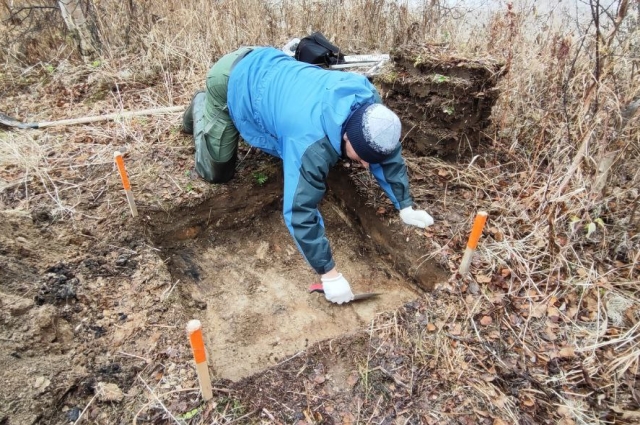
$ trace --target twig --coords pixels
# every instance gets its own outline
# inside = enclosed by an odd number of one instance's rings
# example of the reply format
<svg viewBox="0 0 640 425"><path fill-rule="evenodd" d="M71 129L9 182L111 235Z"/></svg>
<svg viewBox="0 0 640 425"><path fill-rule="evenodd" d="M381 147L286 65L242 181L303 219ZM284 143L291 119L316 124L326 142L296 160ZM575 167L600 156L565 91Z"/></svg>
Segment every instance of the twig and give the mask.
<svg viewBox="0 0 640 425"><path fill-rule="evenodd" d="M158 396L155 393L148 385L144 379L139 375L137 376L140 380L155 399L170 417L174 420L176 424L181 425L182 425L182 423L176 419L173 415L162 402Z"/></svg>
<svg viewBox="0 0 640 425"><path fill-rule="evenodd" d="M180 279L178 279L171 287L165 290L161 296L162 299L165 300L171 295L171 293L180 281Z"/></svg>
<svg viewBox="0 0 640 425"><path fill-rule="evenodd" d="M132 354L127 353L122 351L118 351L117 354L128 357L136 358L140 360L147 362L145 363L150 363L150 360L146 358Z"/></svg>
<svg viewBox="0 0 640 425"><path fill-rule="evenodd" d="M378 366L374 368L369 370L369 372L372 372L376 370L379 370L384 374L393 379L394 382L399 385L407 389L411 389L410 388L407 384L400 380L397 376L380 366Z"/></svg>
<svg viewBox="0 0 640 425"><path fill-rule="evenodd" d="M554 198L558 198L563 192L565 187L571 179L573 175L578 168L583 158L587 148L589 142L593 133L593 129L591 129L586 132L584 136L581 144L577 152L571 165L567 171L564 178L558 188L555 194Z"/></svg>
<svg viewBox="0 0 640 425"><path fill-rule="evenodd" d="M280 362L275 365L276 367L281 365L295 358L300 356L300 355L304 353L304 351L300 351L294 355Z"/></svg>
<svg viewBox="0 0 640 425"><path fill-rule="evenodd" d="M270 420L275 422L276 420L274 416L265 408L263 408L262 411Z"/></svg>
<svg viewBox="0 0 640 425"><path fill-rule="evenodd" d="M240 417L235 419L230 422L229 422L225 425L230 425L238 422L251 416L255 414L260 410L258 409L257 409L253 411Z"/></svg>

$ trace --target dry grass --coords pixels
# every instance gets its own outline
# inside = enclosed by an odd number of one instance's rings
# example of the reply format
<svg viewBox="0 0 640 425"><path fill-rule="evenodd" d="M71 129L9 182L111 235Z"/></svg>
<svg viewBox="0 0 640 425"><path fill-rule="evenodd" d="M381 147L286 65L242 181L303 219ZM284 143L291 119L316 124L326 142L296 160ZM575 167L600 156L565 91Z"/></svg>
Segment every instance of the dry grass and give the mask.
<svg viewBox="0 0 640 425"><path fill-rule="evenodd" d="M454 271L475 209L486 209L491 219L472 269L473 277L453 277L449 286L426 298L426 309L383 316L370 326L371 352L361 363L361 386L370 404L363 406L362 423L372 417L381 397L376 378L391 378L406 396L430 394L423 417L417 406L412 414L428 423L455 423L456 412L475 410L510 423L541 417L567 424L601 423L635 417L629 413L637 407L637 383L640 354L640 296L637 284L640 274L640 153L637 9L619 17L621 25L601 14L599 39L594 38L594 23L579 25L556 15L555 25L523 8L498 12L486 28L469 28L434 1L410 11L405 4L380 0L312 2L210 1L125 3L108 0L96 4L96 21L103 43L103 55L94 62L81 63L53 26L41 28L38 40L29 44L7 38L1 60L6 64L3 107L16 116L49 119L186 103L214 59L241 44L284 44L289 38L319 29L350 53L384 51L407 41L441 41L463 52L489 53L507 63L510 71L500 84L501 97L493 115L491 153L459 165L430 158L408 158L409 174L438 180L434 170L442 170L445 186L414 185L413 194L419 204L436 203L441 210L465 213L465 221L451 222L444 239L434 239L432 256ZM190 181L183 175L167 175L166 169L185 170L189 149L174 136L176 117L152 118L58 132L17 132L0 134L0 159L6 204L28 210L34 202L53 204L62 218L75 214L88 215L76 198L89 191L97 201L103 197L96 174L110 170L114 146L137 152L172 151L178 154L150 163L130 162L132 180L144 186L142 202L164 209L169 206L157 193L157 180L188 198ZM408 354L411 363L392 370L380 362L384 353L396 350ZM490 277L477 294L463 292L477 276ZM454 407L438 388L457 396L461 404ZM494 325L480 328L477 318L489 315ZM219 418L209 420L220 424L231 419L226 408ZM4 21L8 37L20 28ZM203 185L194 192L199 196L209 190ZM143 408L158 404L150 398Z"/></svg>

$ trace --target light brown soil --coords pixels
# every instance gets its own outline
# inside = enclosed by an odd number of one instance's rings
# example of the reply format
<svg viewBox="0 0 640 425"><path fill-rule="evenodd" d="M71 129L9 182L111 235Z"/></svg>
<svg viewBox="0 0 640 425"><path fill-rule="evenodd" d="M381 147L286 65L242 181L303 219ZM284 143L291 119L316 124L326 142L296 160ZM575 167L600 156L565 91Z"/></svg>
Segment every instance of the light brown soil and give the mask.
<svg viewBox="0 0 640 425"><path fill-rule="evenodd" d="M419 293L395 270L379 258L371 244L362 239L344 215L332 204L325 204L322 210L329 236L334 248L334 258L344 276L348 277L355 293L380 292L380 297L343 306L329 304L321 294L309 294L308 286L319 279L309 268L297 250L278 211L254 218L249 226L230 231L213 227L201 233L197 239L172 250L169 264L173 279L178 281L182 292L189 291L197 299L207 304L199 317L203 322L212 366L217 377L236 380L273 365L321 340L332 338L366 326L377 313L394 309L417 297Z"/></svg>

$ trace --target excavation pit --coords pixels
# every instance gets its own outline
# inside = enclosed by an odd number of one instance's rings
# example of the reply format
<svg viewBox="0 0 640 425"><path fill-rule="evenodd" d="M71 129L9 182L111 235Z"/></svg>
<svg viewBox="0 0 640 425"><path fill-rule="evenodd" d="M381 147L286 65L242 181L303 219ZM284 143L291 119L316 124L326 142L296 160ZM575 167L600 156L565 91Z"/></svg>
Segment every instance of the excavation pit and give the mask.
<svg viewBox="0 0 640 425"><path fill-rule="evenodd" d="M273 191L268 188L255 189L263 196L235 195L228 199L244 199L248 207L215 209L225 202L223 197L210 208L205 207L182 217L183 226L173 221L174 230L162 236L161 242L174 283L178 281L177 300L192 311L194 318L202 321L210 365L216 377L235 381L282 362L316 342L337 337L364 328L380 312L391 311L420 296L423 291L408 278L404 270L397 270L393 260L367 231L361 217L353 216L337 196L345 187L327 195L320 208L338 270L349 279L354 293L381 292L381 296L344 305L329 304L321 293L309 293L309 285L319 282L319 278L308 265L298 250L283 221L278 192L274 185ZM434 265L421 267L435 283L444 276ZM386 228L386 224L374 215L375 227ZM353 187L348 198L352 201L358 197Z"/></svg>

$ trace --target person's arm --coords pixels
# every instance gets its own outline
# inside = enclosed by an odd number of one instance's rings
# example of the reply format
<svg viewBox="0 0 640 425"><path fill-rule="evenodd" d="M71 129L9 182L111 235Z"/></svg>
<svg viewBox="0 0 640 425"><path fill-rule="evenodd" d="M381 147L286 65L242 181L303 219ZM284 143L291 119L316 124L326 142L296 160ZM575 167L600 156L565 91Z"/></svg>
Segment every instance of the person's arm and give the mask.
<svg viewBox="0 0 640 425"><path fill-rule="evenodd" d="M401 147L398 147L395 153L380 164L370 164L370 169L381 187L385 192L394 205L400 212L400 216L405 224L411 225L423 228L432 225L434 222L432 217L424 210L413 210L413 201L410 194L409 184L406 166L401 154Z"/></svg>
<svg viewBox="0 0 640 425"><path fill-rule="evenodd" d="M377 164L370 164L370 170L378 182L381 187L398 210L411 206L413 202L410 193L409 184L406 166L401 154L401 146L398 149L381 163Z"/></svg>
<svg viewBox="0 0 640 425"><path fill-rule="evenodd" d="M343 276L337 271L318 206L326 191L326 180L329 170L338 160L338 156L329 141L325 138L311 145L303 153L293 152L294 144L287 144L292 151L285 152L283 159L285 180L283 210L284 220L300 251L312 268L321 276L326 298L332 302L341 303L350 301L354 298L349 284Z"/></svg>

